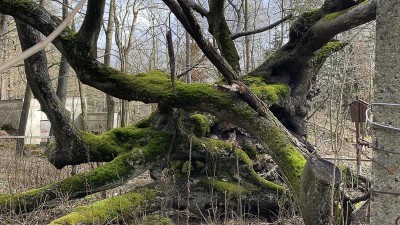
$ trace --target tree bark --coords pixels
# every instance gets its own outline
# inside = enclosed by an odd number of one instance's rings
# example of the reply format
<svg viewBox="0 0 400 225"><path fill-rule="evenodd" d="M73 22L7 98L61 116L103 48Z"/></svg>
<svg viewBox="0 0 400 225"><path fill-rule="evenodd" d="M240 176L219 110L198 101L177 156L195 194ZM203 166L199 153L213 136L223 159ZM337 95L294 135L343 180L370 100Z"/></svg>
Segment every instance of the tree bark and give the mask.
<svg viewBox="0 0 400 225"><path fill-rule="evenodd" d="M94 45L83 40L82 32L76 34L67 29L53 42L66 57L82 82L117 97L129 100L140 100L146 102L158 102L173 108L180 108L184 110L208 112L223 120L231 123L244 129L264 147L256 153L268 152L279 167L285 181L297 200L300 196L300 177L306 162L303 153L303 145L287 131L268 109L260 113L247 98L245 94L255 94L242 84L237 72L212 48L202 34L196 37L200 28L190 10L179 9L175 12L190 33L205 53L225 76L231 86L198 84L184 84L176 81L176 96L166 73L159 71L153 71L132 76L105 66L96 60L96 55L89 53ZM264 90L268 93L283 93L280 97L289 95L288 86L293 94L305 95L309 84L304 73L316 51L326 44L334 34L370 20L373 13L373 1L369 1L349 9L329 21L322 20L322 16L327 16L325 12L318 11L304 16L302 24L295 24L291 34L291 41L277 52L282 54L269 60L270 64L256 70L260 77L256 77L263 89L269 85L265 82L277 81L287 84L279 86L280 91ZM52 123L56 123L55 135L61 150L57 156L55 166L60 167L70 164L84 162L97 157L107 162L128 149L126 154L131 155L135 161L124 161L131 166L152 160L162 160L170 157L179 162L174 167L183 173L187 173L188 147L181 135L176 142L185 147L178 150L167 145L166 151L157 152L158 159L151 154L147 155L150 151L144 151L141 142L130 145L134 136L130 130L126 133L117 129L115 134L110 132L106 139L97 139L90 135L77 132L66 116L61 113L54 94L42 95L51 89L47 77L31 78L32 88L38 94L40 103L44 106ZM241 188L241 184L249 184L255 186L257 191L272 190L276 193L284 192L283 188L265 181L254 172L251 159L247 153L228 144L213 140L205 140L197 146L209 146L210 152L199 149L192 151L193 155L188 159L197 159L199 170L189 173L206 186L211 185L223 192L229 190L239 196L249 190ZM59 23L58 19L51 16L43 9L25 1L0 0L0 11L14 15L33 25L44 33L48 33ZM207 156L209 162L214 155L223 158L218 163L219 171L228 170L229 180L225 182L223 174L213 180L219 181L214 183L200 176L213 171L201 169L202 161ZM85 32L96 30L85 23ZM98 16L91 10L88 14L98 21ZM161 143L171 143L165 140L149 147L156 148ZM164 0L167 4L174 5L175 1ZM257 98L253 98L253 103L262 102ZM180 5L185 6L186 1L179 0ZM360 9L367 10L363 15L359 14ZM181 184L185 184L188 179L180 179ZM162 164L157 166L164 169L166 165ZM329 34L324 37L322 30ZM157 168L152 168L153 175ZM305 25L304 21L312 22ZM261 197L266 195L255 195ZM247 88L244 92L242 88Z"/></svg>
<svg viewBox="0 0 400 225"><path fill-rule="evenodd" d="M341 171L332 163L323 159L318 158L314 156L310 156L308 159L303 171L301 178L301 186L299 203L303 219L306 225L318 225L335 224L334 219L338 215L333 215L335 205L334 204L334 200L338 193L338 189L341 179Z"/></svg>
<svg viewBox="0 0 400 225"><path fill-rule="evenodd" d="M231 32L226 20L225 15L225 6L226 0L210 0L209 3L210 12L207 18L209 26L209 32L213 35L215 39L222 56L228 62L235 72L240 72L240 59L235 45L233 41L230 36L231 36Z"/></svg>
<svg viewBox="0 0 400 225"><path fill-rule="evenodd" d="M17 136L21 136L17 139L16 148L16 153L19 155L25 155L24 147L25 141L25 135L28 118L30 110L30 105L32 97L32 92L30 87L28 83L27 83L25 92L23 105L22 110L20 117L18 129ZM25 63L25 67L28 67L33 66L28 63ZM27 68L25 70L26 73L32 71L31 69ZM19 138L22 136L24 138Z"/></svg>
<svg viewBox="0 0 400 225"><path fill-rule="evenodd" d="M389 105L392 103L400 104L400 100L397 91L400 87L399 76L400 71L399 56L400 28L399 30L400 19L397 14L400 10L400 2L393 0L387 0L383 1L378 1L377 12L376 64L376 74L374 80L375 89L374 94L374 102L383 104L373 104L374 123L372 124L374 132L374 143L372 169L371 219L371 225L386 224L400 224L400 209L399 205L400 199L400 142L398 130L400 126L400 113L398 105ZM384 127L380 125L389 126Z"/></svg>
<svg viewBox="0 0 400 225"><path fill-rule="evenodd" d="M68 84L69 70L69 65L65 56L61 54L61 60L59 68L59 72L57 88L56 92L61 102L65 105L66 101ZM63 0L62 13L62 17L64 21L68 15L69 0Z"/></svg>
<svg viewBox="0 0 400 225"><path fill-rule="evenodd" d="M105 6L106 0L88 0L87 7L86 16L85 14L84 20L79 31L79 40L81 43L85 43L85 45L90 47L90 54L95 57L97 57L97 43L103 21L103 17Z"/></svg>
<svg viewBox="0 0 400 225"><path fill-rule="evenodd" d="M106 66L110 66L111 56L112 39L113 35L113 30L115 19L115 0L111 0L110 2L109 11L109 15L107 27L106 32L106 42L104 59L104 63ZM107 114L107 120L106 131L111 130L114 126L114 120L115 102L112 96L106 94Z"/></svg>
<svg viewBox="0 0 400 225"><path fill-rule="evenodd" d="M58 98L51 85L47 65L47 60L44 52L42 51L26 59L26 63L33 65L27 69L31 70L26 73L28 83L30 86L34 95L38 100L43 110L49 119L54 129L53 130L56 137L57 146L57 150L51 158L50 161L54 161L57 168L58 162L65 165L73 161L72 159L76 157L81 158L88 159L88 151L83 143L82 137L73 125L68 112ZM17 20L16 20L22 48L28 48L40 41L40 34L31 27Z"/></svg>
<svg viewBox="0 0 400 225"><path fill-rule="evenodd" d="M191 38L189 33L187 32L185 32L185 38L186 38L185 42L185 46L186 66L186 70L189 70L186 74L186 83L192 83L191 71L188 69L191 67Z"/></svg>
<svg viewBox="0 0 400 225"><path fill-rule="evenodd" d="M59 68L58 80L57 84L56 93L59 99L65 107L67 96L68 83L69 73L70 67L65 56L61 55L60 63ZM68 0L63 0L62 7L62 19L65 20L68 15L68 8L69 4ZM52 136L52 128L50 128L49 136Z"/></svg>
<svg viewBox="0 0 400 225"><path fill-rule="evenodd" d="M250 72L250 37L246 35L245 38L245 71L246 73ZM247 32L249 28L248 23L249 25L249 4L248 0L244 0L244 31Z"/></svg>

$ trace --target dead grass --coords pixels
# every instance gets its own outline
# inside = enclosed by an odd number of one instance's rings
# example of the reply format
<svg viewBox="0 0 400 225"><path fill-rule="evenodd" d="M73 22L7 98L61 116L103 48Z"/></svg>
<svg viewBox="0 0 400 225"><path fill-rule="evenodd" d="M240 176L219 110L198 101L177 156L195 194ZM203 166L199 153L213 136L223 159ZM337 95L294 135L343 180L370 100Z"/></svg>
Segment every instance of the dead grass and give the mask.
<svg viewBox="0 0 400 225"><path fill-rule="evenodd" d="M27 147L27 155L23 157L15 156L15 141L1 141L0 146L0 194L7 194L16 193L43 186L50 183L64 179L70 176L72 170L71 165L60 170L55 169L45 158L41 156L43 149L32 146ZM309 141L315 145L319 154L324 157L330 160L336 159L337 165L349 167L354 171L356 170L356 161L346 160L356 158L355 151L355 140L354 125L347 121L338 141L340 142L339 148L332 147L331 134L326 117L317 113L309 125ZM55 206L48 210L44 204L41 208L30 213L19 215L11 213L0 215L0 225L29 224L45 224L72 211L77 206L90 204L103 198L102 193L97 193L78 200L68 200L68 196L59 196L59 198L52 202ZM302 220L294 211L295 205L291 210L282 212L278 220L272 223L261 220L255 216L249 215L244 219L240 219L233 211L229 217L229 220L225 220L224 224L260 224L258 225L272 224L303 225ZM123 186L105 192L107 197L122 194L138 186L144 185L152 182L148 172L128 182ZM222 222L206 216L196 221L192 221L191 224L222 224ZM77 173L85 172L98 166L94 163L76 166ZM370 177L370 162L363 161L363 176ZM368 148L365 152L366 156L371 156L371 152ZM178 215L183 212L171 212ZM363 160L368 160L364 155Z"/></svg>
<svg viewBox="0 0 400 225"><path fill-rule="evenodd" d="M43 149L35 146L29 146L26 150L27 155L23 157L15 155L15 141L1 141L0 146L0 194L10 194L22 192L31 189L40 187L66 178L71 176L72 167L68 166L60 170L53 167L42 155ZM96 201L100 200L104 197L104 193L97 193L78 200L68 200L68 196L64 196L60 195L56 200L45 204L51 204L56 207L49 208L44 205L33 212L20 215L14 213L0 214L0 225L27 224L25 225L45 224L72 211L75 207L90 204ZM128 182L123 186L106 191L105 193L107 197L121 194L133 189L134 187L147 184L152 181L147 172ZM76 172L81 173L96 168L98 165L94 163L76 166Z"/></svg>
<svg viewBox="0 0 400 225"><path fill-rule="evenodd" d="M55 169L42 155L43 149L35 146L29 146L26 151L27 155L23 157L17 156L14 151L15 147L15 141L1 141L0 146L0 184L0 194L7 194L16 193L43 186L47 184L61 180L70 176L72 170L71 165L60 170ZM60 195L56 200L46 204L34 211L29 213L19 215L14 213L0 214L0 225L13 225L17 224L32 225L47 224L53 220L71 212L75 207L90 204L104 198L104 193L97 193L78 200L68 200L68 196L64 196ZM256 224L260 225L273 224L302 225L302 219L294 217L294 211L282 212L282 216L274 223L268 222L253 215L245 215L245 218L240 219L236 212L231 211L228 216L220 215L216 217L205 216L191 221L190 224L222 224L233 225ZM115 196L124 193L135 188L152 182L148 171L136 178L129 181L123 186L106 191L106 197ZM95 163L80 165L76 167L77 173L88 171L96 167ZM166 208L160 210L168 213L172 217L185 215L185 212ZM172 186L167 183L171 181L166 181L166 188ZM185 224L183 217L180 221ZM220 220L224 217L229 219ZM53 207L48 207L50 203Z"/></svg>
<svg viewBox="0 0 400 225"><path fill-rule="evenodd" d="M336 133L334 128L332 133L330 127L330 122L324 112L318 112L309 120L308 129L308 141L315 146L318 153L321 157L333 162L334 161L340 167L346 167L351 169L355 174L357 169L356 154L356 139L355 126L353 122L347 120L338 125L337 125L336 121L332 121L332 127L340 127ZM370 159L372 156L372 150L368 148L363 148L363 153L361 157L362 161L362 171L361 175L370 179L371 173L371 163ZM367 135L366 140L372 139Z"/></svg>

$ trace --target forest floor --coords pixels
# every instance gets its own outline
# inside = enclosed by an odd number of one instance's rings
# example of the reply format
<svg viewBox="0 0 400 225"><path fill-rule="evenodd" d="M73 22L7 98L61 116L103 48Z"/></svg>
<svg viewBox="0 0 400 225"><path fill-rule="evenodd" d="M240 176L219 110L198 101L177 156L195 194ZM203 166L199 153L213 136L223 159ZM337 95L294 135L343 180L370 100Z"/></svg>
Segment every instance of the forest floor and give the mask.
<svg viewBox="0 0 400 225"><path fill-rule="evenodd" d="M42 156L44 148L39 146L26 146L26 156L20 157L15 154L15 141L0 141L0 194L6 194L17 193L31 189L40 187L70 177L73 170L70 165L60 170L57 169L48 162L46 158ZM47 210L45 205L41 208L30 213L19 215L11 213L5 214L0 214L0 225L15 225L13 224L38 225L47 224L53 220L71 212L74 208L78 206L90 204L96 201L103 199L105 194L108 197L119 195L133 189L137 186L143 186L153 181L147 172L129 181L123 186L106 191L107 192L93 194L78 200L68 200L68 196L59 196L53 204L57 206ZM76 173L80 173L97 168L102 164L92 163L75 166Z"/></svg>
<svg viewBox="0 0 400 225"><path fill-rule="evenodd" d="M60 170L56 169L42 156L43 148L36 146L27 146L26 151L27 155L23 157L16 156L14 151L15 147L15 141L0 141L0 194L5 194L16 193L39 187L71 176L72 169L71 165ZM316 114L309 122L309 136L308 141L315 146L320 156L335 163L340 166L349 167L355 174L356 168L355 131L353 123L347 121L343 124L338 125L329 122L325 116ZM72 211L75 207L89 204L102 199L105 196L109 197L124 193L135 188L152 182L148 172L128 182L123 186L101 193L94 194L78 200L67 200L69 196L60 196L54 203L56 207L48 210L44 204L42 208L29 213L19 215L10 213L6 214L0 214L0 225L27 224L25 225L45 224ZM371 153L371 149L364 149L362 159L362 175L369 178L371 163L370 159ZM242 220L229 220L224 224L273 224L260 220L255 217ZM275 224L302 225L301 219L293 217L293 213L287 212L286 219L281 220ZM93 163L76 166L76 172L79 173L93 169L100 165ZM214 221L210 218L203 218L202 224L221 224L220 222ZM335 129L340 130L336 136ZM288 216L293 218L288 219Z"/></svg>

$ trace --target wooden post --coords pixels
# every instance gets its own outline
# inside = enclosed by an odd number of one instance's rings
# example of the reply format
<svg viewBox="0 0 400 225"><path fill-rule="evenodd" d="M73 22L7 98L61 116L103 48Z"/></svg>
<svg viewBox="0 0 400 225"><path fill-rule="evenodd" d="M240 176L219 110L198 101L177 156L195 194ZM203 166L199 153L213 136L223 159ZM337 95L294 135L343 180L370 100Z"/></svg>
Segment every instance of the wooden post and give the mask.
<svg viewBox="0 0 400 225"><path fill-rule="evenodd" d="M359 141L360 139L360 122L355 122L356 130L356 149L357 167L357 176L360 176L361 174L361 169L362 171L361 164L361 151L362 146L361 146Z"/></svg>
<svg viewBox="0 0 400 225"><path fill-rule="evenodd" d="M361 99L357 99L359 100L353 101L350 105L350 113L352 121L355 122L356 132L356 146L357 166L357 176L361 175L361 169L362 171L361 162L361 154L362 146L360 142L361 131L361 123L365 123L366 121L366 111L368 108L369 104Z"/></svg>

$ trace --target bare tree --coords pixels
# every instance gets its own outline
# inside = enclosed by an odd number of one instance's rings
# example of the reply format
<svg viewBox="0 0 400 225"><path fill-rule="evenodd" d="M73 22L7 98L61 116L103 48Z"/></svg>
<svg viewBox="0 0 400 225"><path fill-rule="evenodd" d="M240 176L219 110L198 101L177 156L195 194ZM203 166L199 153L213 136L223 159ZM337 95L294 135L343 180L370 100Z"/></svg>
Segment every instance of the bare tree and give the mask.
<svg viewBox="0 0 400 225"><path fill-rule="evenodd" d="M134 0L132 1L127 1L125 11L119 14L119 18L115 17L115 25L116 29L115 36L116 43L119 51L120 67L121 71L125 73L129 72L129 62L128 64L129 55L131 51L135 33L134 33L139 12L141 0ZM129 102L125 100L122 100L121 105L121 127L124 127L128 125L129 117ZM125 28L128 28L128 31L126 32ZM150 63L152 65L152 59Z"/></svg>
<svg viewBox="0 0 400 225"><path fill-rule="evenodd" d="M106 32L106 39L104 59L104 64L107 66L111 66L111 55L112 39L114 26L115 18L115 0L111 0L110 2L109 11L109 15ZM112 96L111 96L107 94L106 96L107 112L107 125L106 130L111 130L114 126L114 120L115 102Z"/></svg>

